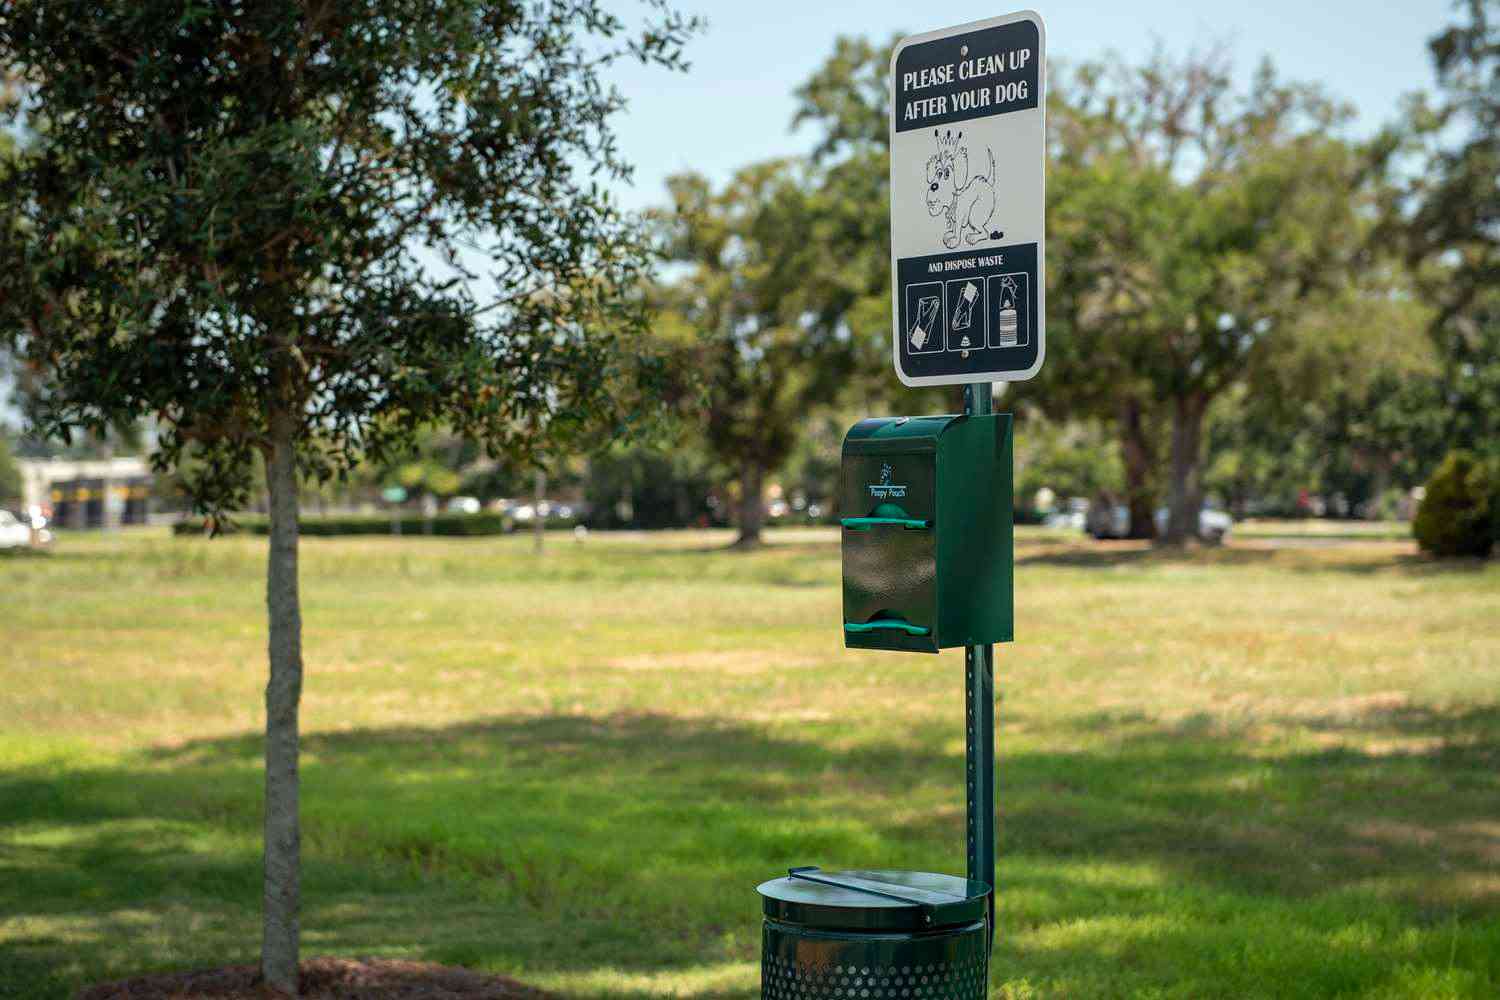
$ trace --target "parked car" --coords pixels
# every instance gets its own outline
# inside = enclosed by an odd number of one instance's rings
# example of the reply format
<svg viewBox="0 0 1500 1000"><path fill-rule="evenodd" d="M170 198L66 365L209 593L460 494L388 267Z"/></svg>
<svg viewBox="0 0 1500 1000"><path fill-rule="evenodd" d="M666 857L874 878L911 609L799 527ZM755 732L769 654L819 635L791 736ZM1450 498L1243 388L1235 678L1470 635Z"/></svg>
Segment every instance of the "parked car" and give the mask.
<svg viewBox="0 0 1500 1000"><path fill-rule="evenodd" d="M580 519L585 514L583 510L571 504L552 500L544 499L537 503L517 502L506 511L516 522L523 524L533 524L539 515L548 525L553 527Z"/></svg>
<svg viewBox="0 0 1500 1000"><path fill-rule="evenodd" d="M1213 544L1220 544L1229 533L1232 527L1232 518L1227 513L1204 506L1200 511L1198 537L1203 541ZM1164 507L1157 509L1154 516L1156 530L1159 536L1165 533L1168 521L1168 510Z"/></svg>
<svg viewBox="0 0 1500 1000"><path fill-rule="evenodd" d="M1042 522L1044 527L1055 529L1087 530L1087 517L1083 512L1075 511L1060 511L1047 514Z"/></svg>
<svg viewBox="0 0 1500 1000"><path fill-rule="evenodd" d="M32 540L32 531L29 524L19 519L8 510L0 509L0 549L21 548L30 547Z"/></svg>
<svg viewBox="0 0 1500 1000"><path fill-rule="evenodd" d="M1099 504L1089 510L1084 530L1096 539L1116 539L1128 537L1129 532L1129 509L1124 505L1107 505ZM1199 512L1199 539L1212 544L1220 544L1230 532L1233 522L1228 513L1205 506ZM1157 509L1154 514L1155 527L1158 535L1165 533L1168 519L1168 509L1163 507Z"/></svg>
<svg viewBox="0 0 1500 1000"><path fill-rule="evenodd" d="M1083 526L1086 533L1097 539L1115 539L1127 537L1129 532L1129 510L1125 505L1096 503L1089 508Z"/></svg>

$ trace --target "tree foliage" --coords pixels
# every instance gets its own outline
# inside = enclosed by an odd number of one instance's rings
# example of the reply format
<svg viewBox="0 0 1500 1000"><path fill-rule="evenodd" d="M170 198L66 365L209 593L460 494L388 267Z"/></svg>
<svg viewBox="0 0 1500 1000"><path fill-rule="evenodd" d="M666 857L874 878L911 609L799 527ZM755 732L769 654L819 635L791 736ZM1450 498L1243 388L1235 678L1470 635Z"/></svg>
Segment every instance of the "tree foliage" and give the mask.
<svg viewBox="0 0 1500 1000"><path fill-rule="evenodd" d="M323 472L381 453L437 414L500 450L524 448L544 426L553 438L607 412L619 419L636 355L626 337L640 322L639 303L629 296L645 256L640 234L609 205L594 176L625 173L606 124L622 100L599 76L610 61L628 55L675 64L684 23L671 13L637 35L592 0L558 0L533 7L372 0L366 3L154 4L101 8L80 2L20 3L2 15L0 45L31 94L24 110L40 138L36 154L7 175L3 195L15 213L4 231L9 267L0 290L28 355L54 372L40 410L56 428L95 427L120 412L158 420L162 461L170 464L192 440L206 456L196 498L211 511L241 502L251 453L266 443L273 408L295 414L300 462Z"/></svg>
<svg viewBox="0 0 1500 1000"><path fill-rule="evenodd" d="M797 105L792 124L794 128L811 123L822 131L814 151L814 157L819 160L840 159L889 148L890 63L897 36L880 45L860 36L839 36L835 41L833 52L806 82L794 91Z"/></svg>
<svg viewBox="0 0 1500 1000"><path fill-rule="evenodd" d="M1339 293L1309 306L1299 317L1297 335L1273 361L1270 371L1227 392L1210 407L1208 434L1210 462L1205 481L1237 510L1291 513L1305 494L1320 494L1344 501L1346 513L1371 512L1391 489L1420 486L1447 447L1441 437L1442 403L1434 389L1440 362L1424 332L1431 312L1415 296L1408 276L1395 260L1384 254L1380 265L1367 270Z"/></svg>
<svg viewBox="0 0 1500 1000"><path fill-rule="evenodd" d="M583 488L590 527L642 529L675 528L722 523L724 513L716 497L724 470L690 439L669 449L656 450L639 447L619 447L591 457Z"/></svg>
<svg viewBox="0 0 1500 1000"><path fill-rule="evenodd" d="M840 36L827 60L795 92L797 108L792 121L793 128L810 127L819 133L811 159L819 170L820 191L829 223L823 231L826 255L840 264L835 281L839 297L833 304L851 335L852 364L842 394L865 412L940 412L956 406L959 392L953 388L913 389L901 385L891 372L891 316L889 147L888 124L890 60L896 37L880 44L858 37Z"/></svg>
<svg viewBox="0 0 1500 1000"><path fill-rule="evenodd" d="M1118 450L1103 422L1075 420L1052 422L1037 412L1019 422L1015 443L1015 502L1017 510L1037 510L1038 494L1045 490L1051 491L1056 503L1073 498L1106 499L1121 495L1123 476Z"/></svg>
<svg viewBox="0 0 1500 1000"><path fill-rule="evenodd" d="M1059 87L1064 96L1052 110L1053 167L1049 176L1049 240L1054 257L1068 262L1048 305L1057 310L1058 351L1049 352L1048 394L1115 412L1129 399L1171 420L1168 539L1194 536L1201 499L1202 424L1210 403L1229 388L1253 380L1275 392L1287 358L1310 332L1303 316L1344 293L1369 264L1360 224L1360 201L1369 197L1358 149L1337 135L1349 112L1311 86L1281 81L1266 62L1243 90L1235 87L1226 57L1212 52L1175 59L1160 54L1142 65L1083 64Z"/></svg>
<svg viewBox="0 0 1500 1000"><path fill-rule="evenodd" d="M1442 364L1434 389L1445 412L1443 431L1448 446L1500 454L1500 188L1495 179L1500 176L1500 1L1462 0L1460 20L1434 37L1429 44L1440 92L1436 98L1420 96L1413 101L1403 122L1385 131L1376 161L1392 175L1379 238L1402 251L1415 281L1415 292L1432 310L1428 331Z"/></svg>
<svg viewBox="0 0 1500 1000"><path fill-rule="evenodd" d="M1439 33L1428 43L1441 93L1437 104L1420 97L1411 108L1403 137L1422 154L1421 167L1406 176L1407 186L1398 194L1408 213L1404 219L1407 250L1414 264L1439 264L1424 272L1425 291L1437 308L1434 326L1458 334L1471 327L1475 308L1485 310L1487 321L1493 322L1492 292L1500 286L1500 190L1495 182L1500 173L1500 3L1495 0L1464 0L1458 5L1465 19Z"/></svg>
<svg viewBox="0 0 1500 1000"><path fill-rule="evenodd" d="M713 456L738 472L741 494L740 543L758 542L764 476L777 470L790 454L810 413L836 396L852 364L852 339L844 322L849 299L838 264L827 252L839 214L827 202L814 169L794 161L773 161L744 168L719 192L698 174L672 178L673 213L667 218L669 254L689 269L680 280L661 290L667 311L661 332L702 380L707 411L702 433Z"/></svg>

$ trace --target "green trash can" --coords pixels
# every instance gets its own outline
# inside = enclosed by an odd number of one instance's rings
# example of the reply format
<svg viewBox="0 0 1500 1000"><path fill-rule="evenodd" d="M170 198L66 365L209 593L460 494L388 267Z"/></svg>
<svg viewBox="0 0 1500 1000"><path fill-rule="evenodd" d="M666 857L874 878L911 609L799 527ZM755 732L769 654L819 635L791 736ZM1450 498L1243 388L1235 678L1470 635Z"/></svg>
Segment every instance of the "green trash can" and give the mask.
<svg viewBox="0 0 1500 1000"><path fill-rule="evenodd" d="M785 877L764 882L757 888L763 899L762 1000L982 1000L987 995L989 943L988 885L954 876L922 872L875 870L824 872L816 868L796 868Z"/></svg>

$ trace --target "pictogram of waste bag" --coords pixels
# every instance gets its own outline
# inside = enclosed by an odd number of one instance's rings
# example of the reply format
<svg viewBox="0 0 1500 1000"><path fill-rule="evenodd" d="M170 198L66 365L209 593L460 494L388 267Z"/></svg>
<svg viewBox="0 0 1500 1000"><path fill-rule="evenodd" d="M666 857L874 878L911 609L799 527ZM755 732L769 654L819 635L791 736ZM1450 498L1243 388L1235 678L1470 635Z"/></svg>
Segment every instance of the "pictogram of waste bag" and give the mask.
<svg viewBox="0 0 1500 1000"><path fill-rule="evenodd" d="M913 324L910 334L910 341L913 350L920 351L926 349L934 332L939 326L939 318L941 303L939 296L924 296L917 301L917 317Z"/></svg>
<svg viewBox="0 0 1500 1000"><path fill-rule="evenodd" d="M968 329L972 323L975 303L979 295L979 285L971 281L964 285L958 297L959 301L954 313L952 328L956 331Z"/></svg>

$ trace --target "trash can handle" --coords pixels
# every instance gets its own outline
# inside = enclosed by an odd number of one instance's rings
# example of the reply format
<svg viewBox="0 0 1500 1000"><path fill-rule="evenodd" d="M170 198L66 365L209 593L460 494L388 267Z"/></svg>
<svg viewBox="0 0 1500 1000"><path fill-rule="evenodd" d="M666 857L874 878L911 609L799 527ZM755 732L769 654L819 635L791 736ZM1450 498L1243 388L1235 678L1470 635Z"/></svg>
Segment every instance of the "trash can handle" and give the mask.
<svg viewBox="0 0 1500 1000"><path fill-rule="evenodd" d="M932 923L934 908L929 902L875 889L861 884L841 881L833 878L815 876L808 873L822 871L818 866L802 866L788 869L788 877L855 891L917 906L922 910L924 923Z"/></svg>

